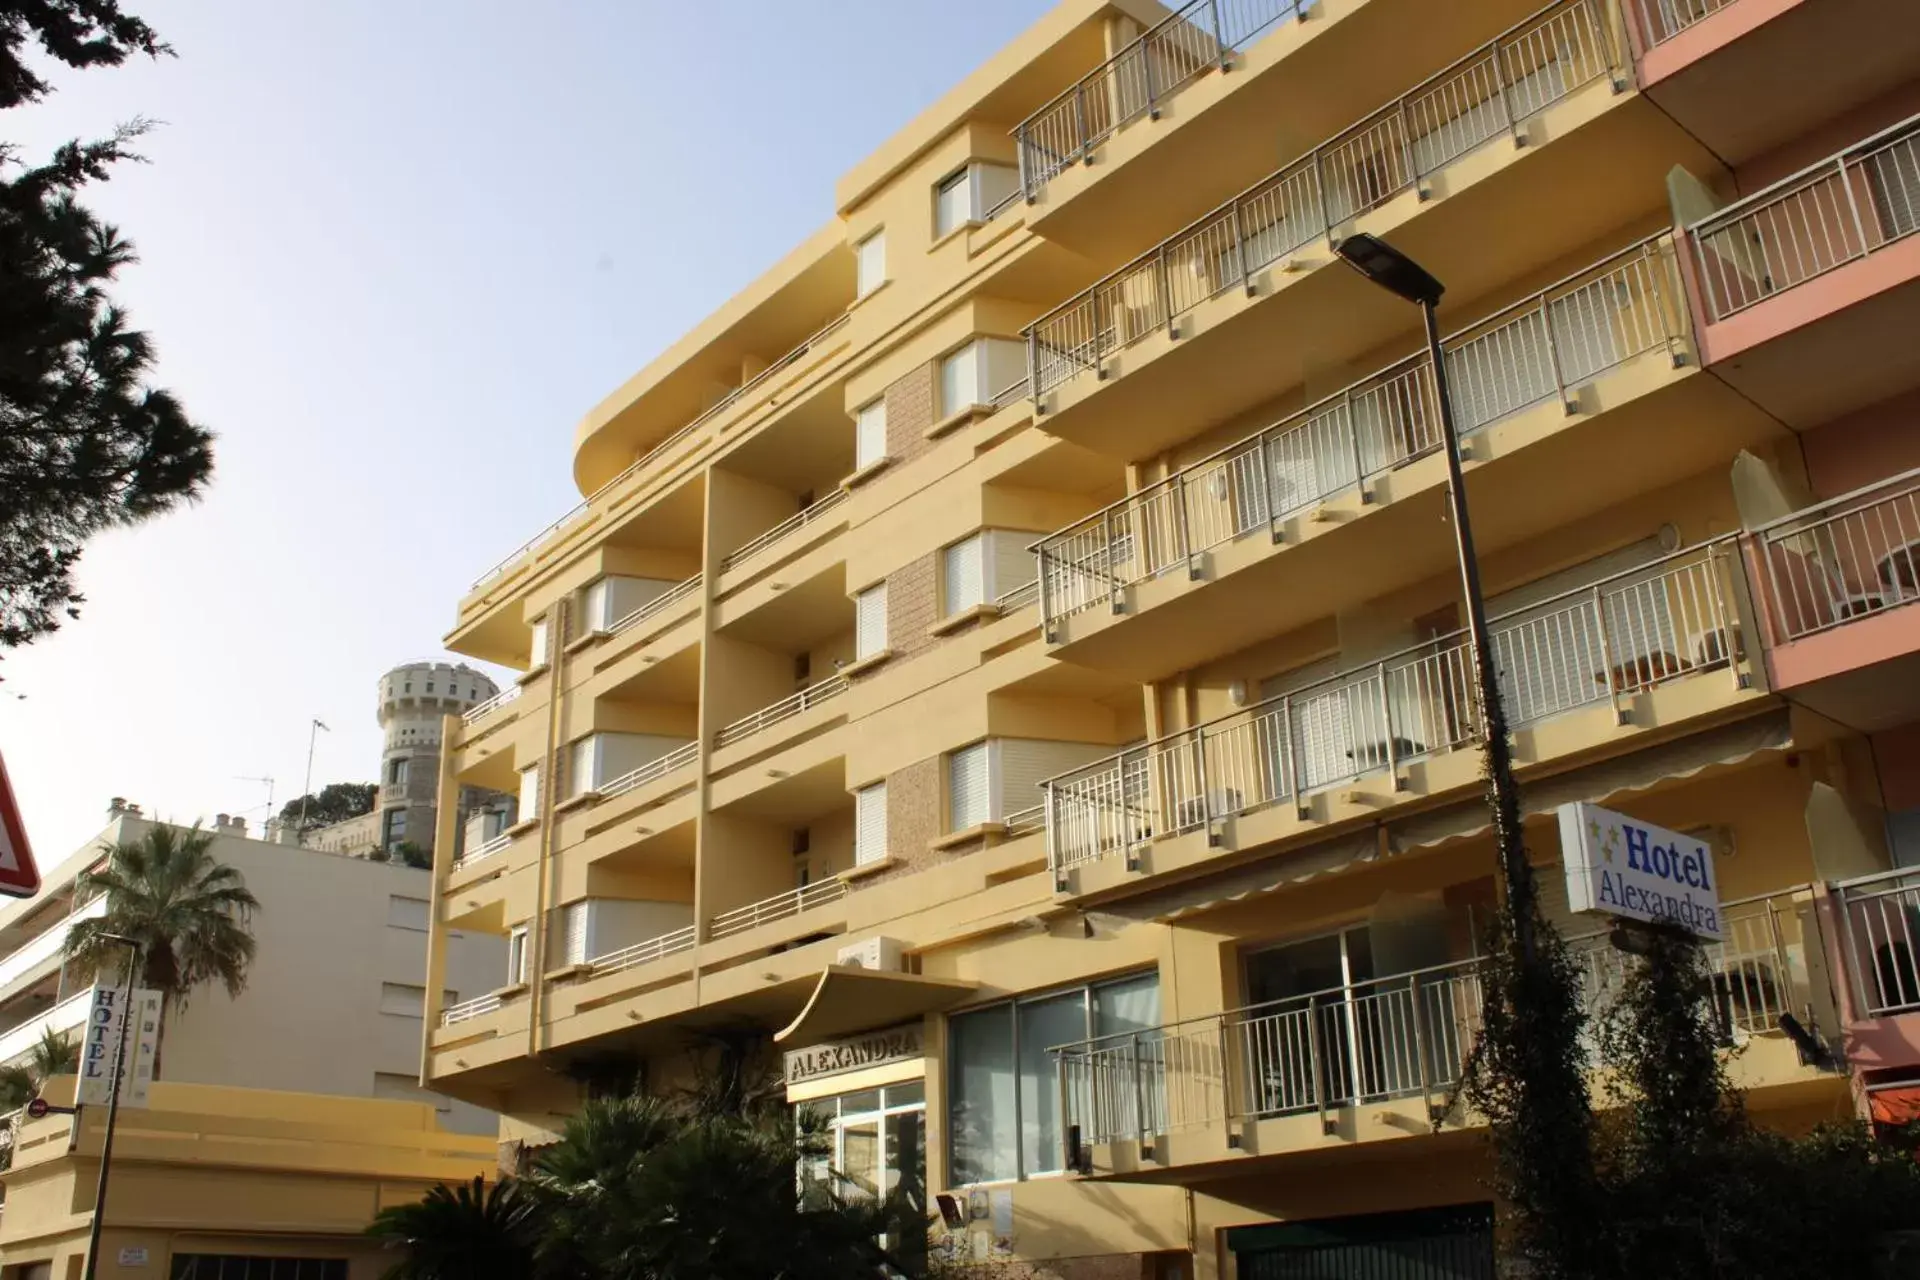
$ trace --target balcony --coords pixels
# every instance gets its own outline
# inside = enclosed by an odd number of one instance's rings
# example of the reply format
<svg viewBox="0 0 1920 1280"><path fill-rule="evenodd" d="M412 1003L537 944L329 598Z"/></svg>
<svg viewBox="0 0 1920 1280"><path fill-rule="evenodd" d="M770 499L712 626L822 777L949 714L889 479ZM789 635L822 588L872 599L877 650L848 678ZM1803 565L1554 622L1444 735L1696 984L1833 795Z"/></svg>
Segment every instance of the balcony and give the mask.
<svg viewBox="0 0 1920 1280"><path fill-rule="evenodd" d="M1482 737L1468 636L1456 632L1084 767L1044 781L1048 859L1062 892L1077 887L1069 874L1083 865L1122 856L1133 869L1142 849L1162 840L1204 830L1215 843L1225 822L1290 804L1301 823L1312 820L1316 795L1380 774L1389 795L1409 789L1410 766L1480 744ZM1597 706L1611 708L1610 723L1630 723L1637 701L1663 686L1713 672L1732 672L1730 691L1744 687L1736 545L1724 537L1495 620L1490 631L1509 721L1516 730Z"/></svg>
<svg viewBox="0 0 1920 1280"><path fill-rule="evenodd" d="M837 876L832 876L783 893L715 915L709 922L708 938L716 941L747 933L766 925L800 916L816 908L840 900L848 891L847 882Z"/></svg>
<svg viewBox="0 0 1920 1280"><path fill-rule="evenodd" d="M518 713L506 714L505 709L513 705L523 694L525 687L517 683L470 708L462 714L463 745L471 743L511 721Z"/></svg>
<svg viewBox="0 0 1920 1280"><path fill-rule="evenodd" d="M57 970L64 955L64 944L69 931L76 922L100 917L105 914L106 900L104 896L96 896L0 960L0 994L10 993L19 985L42 977Z"/></svg>
<svg viewBox="0 0 1920 1280"><path fill-rule="evenodd" d="M586 980L639 967L657 960L692 949L696 943L696 929L691 925L591 959L586 963Z"/></svg>
<svg viewBox="0 0 1920 1280"><path fill-rule="evenodd" d="M1118 1175L1429 1132L1477 1120L1445 1109L1479 1036L1482 1002L1478 961L1470 959L1055 1049L1063 1113L1088 1147L1086 1170L1097 1175ZM1729 1043L1747 1045L1733 1070L1748 1085L1814 1078L1778 1028L1785 1014L1812 1028L1825 1004L1822 936L1808 886L1724 904L1725 942L1704 948L1716 987L1715 1011ZM1570 940L1580 975L1582 1005L1591 1017L1609 1009L1625 978L1627 960L1601 934ZM1376 1125L1357 1123L1364 1108L1375 1108ZM1385 1106L1396 1103L1404 1114L1400 1124Z"/></svg>
<svg viewBox="0 0 1920 1280"><path fill-rule="evenodd" d="M451 865L450 872L454 874L464 873L507 849L513 843L515 836L507 832L503 831L462 854Z"/></svg>
<svg viewBox="0 0 1920 1280"><path fill-rule="evenodd" d="M790 696L720 728L715 737L715 748L724 748L750 739L774 727L794 719L847 691L850 682L837 673Z"/></svg>
<svg viewBox="0 0 1920 1280"><path fill-rule="evenodd" d="M1908 608L1920 600L1920 469L1899 475L1774 521L1754 532L1752 550L1773 685L1819 712L1863 731L1890 727L1920 717L1920 609Z"/></svg>
<svg viewBox="0 0 1920 1280"><path fill-rule="evenodd" d="M1703 358L1737 388L1795 427L1812 426L1916 384L1910 335L1920 326L1920 191L1920 117L1914 117L1689 226L1686 236L1705 320L1700 339ZM1818 379L1804 376L1810 366L1823 370Z"/></svg>
<svg viewBox="0 0 1920 1280"><path fill-rule="evenodd" d="M91 991L84 991L72 996L43 1013L0 1034L0 1063L11 1063L26 1054L49 1032L64 1035L85 1025L91 1001Z"/></svg>
<svg viewBox="0 0 1920 1280"><path fill-rule="evenodd" d="M723 573L750 562L763 552L816 523L823 517L843 503L850 496L847 490L836 488L789 519L777 525L725 556L720 563Z"/></svg>

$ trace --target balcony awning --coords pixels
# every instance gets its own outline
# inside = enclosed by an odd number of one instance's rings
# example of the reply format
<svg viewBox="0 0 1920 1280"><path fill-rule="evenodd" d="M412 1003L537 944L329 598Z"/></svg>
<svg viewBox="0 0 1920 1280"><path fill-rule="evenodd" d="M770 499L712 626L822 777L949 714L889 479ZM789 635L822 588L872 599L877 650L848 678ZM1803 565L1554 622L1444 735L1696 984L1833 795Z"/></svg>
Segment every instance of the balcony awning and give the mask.
<svg viewBox="0 0 1920 1280"><path fill-rule="evenodd" d="M1905 1125L1920 1119L1920 1082L1891 1085L1869 1086L1868 1099L1871 1118L1876 1123L1893 1126Z"/></svg>
<svg viewBox="0 0 1920 1280"><path fill-rule="evenodd" d="M885 1027L959 1004L977 991L977 984L853 966L830 965L820 975L809 1000L792 1022L774 1035L775 1042L791 1049L858 1032Z"/></svg>
<svg viewBox="0 0 1920 1280"><path fill-rule="evenodd" d="M1238 870L1177 885L1103 908L1120 916L1166 922L1269 894L1317 877L1333 874L1379 859L1429 849L1488 834L1492 830L1484 799L1478 795L1399 821L1373 826ZM1571 800L1611 803L1666 783L1745 763L1764 753L1785 751L1792 743L1789 714L1784 709L1523 784L1522 799L1528 817L1544 817Z"/></svg>

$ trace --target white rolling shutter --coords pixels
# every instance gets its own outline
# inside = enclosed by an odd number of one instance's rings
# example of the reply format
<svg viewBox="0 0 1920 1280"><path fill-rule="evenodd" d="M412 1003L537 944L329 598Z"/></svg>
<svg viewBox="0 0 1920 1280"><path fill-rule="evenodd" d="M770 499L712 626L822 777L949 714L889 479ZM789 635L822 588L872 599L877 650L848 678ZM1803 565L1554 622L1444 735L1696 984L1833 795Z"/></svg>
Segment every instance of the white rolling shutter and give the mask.
<svg viewBox="0 0 1920 1280"><path fill-rule="evenodd" d="M949 546L943 550L943 615L950 616L985 602L985 563L983 534L976 536Z"/></svg>
<svg viewBox="0 0 1920 1280"><path fill-rule="evenodd" d="M601 736L596 734L584 737L574 742L571 747L570 774L573 795L579 795L591 789L603 780L599 766L603 757Z"/></svg>
<svg viewBox="0 0 1920 1280"><path fill-rule="evenodd" d="M856 413L855 467L858 471L874 464L886 456L886 411L884 398L879 398L860 408Z"/></svg>
<svg viewBox="0 0 1920 1280"><path fill-rule="evenodd" d="M974 218L972 169L968 168L953 174L939 184L936 190L936 210L935 237L944 236Z"/></svg>
<svg viewBox="0 0 1920 1280"><path fill-rule="evenodd" d="M515 927L509 934L507 958L507 985L521 984L527 981L527 958L528 928L523 925Z"/></svg>
<svg viewBox="0 0 1920 1280"><path fill-rule="evenodd" d="M608 579L601 578L589 585L584 592L582 613L585 632L589 633L607 629L611 622L610 609L610 584Z"/></svg>
<svg viewBox="0 0 1920 1280"><path fill-rule="evenodd" d="M887 812L886 785L883 780L856 791L855 866L863 866L884 859L887 855Z"/></svg>
<svg viewBox="0 0 1920 1280"><path fill-rule="evenodd" d="M864 660L885 650L888 643L887 616L888 604L887 585L884 580L856 595L856 660Z"/></svg>
<svg viewBox="0 0 1920 1280"><path fill-rule="evenodd" d="M977 340L952 352L940 362L940 402L937 416L944 418L987 399L980 391L981 371L981 343Z"/></svg>
<svg viewBox="0 0 1920 1280"><path fill-rule="evenodd" d="M565 905L562 911L563 921L563 964L570 965L584 964L588 959L590 902L579 901Z"/></svg>
<svg viewBox="0 0 1920 1280"><path fill-rule="evenodd" d="M988 742L982 741L950 753L948 760L948 802L949 830L962 831L994 819L990 781L990 754Z"/></svg>
<svg viewBox="0 0 1920 1280"><path fill-rule="evenodd" d="M884 231L876 231L856 245L857 296L865 296L886 281L886 255Z"/></svg>
<svg viewBox="0 0 1920 1280"><path fill-rule="evenodd" d="M536 764L521 769L518 796L518 821L527 821L538 817L540 812L540 767Z"/></svg>
<svg viewBox="0 0 1920 1280"><path fill-rule="evenodd" d="M543 618L531 625L530 668L538 668L548 661L549 631L547 620Z"/></svg>

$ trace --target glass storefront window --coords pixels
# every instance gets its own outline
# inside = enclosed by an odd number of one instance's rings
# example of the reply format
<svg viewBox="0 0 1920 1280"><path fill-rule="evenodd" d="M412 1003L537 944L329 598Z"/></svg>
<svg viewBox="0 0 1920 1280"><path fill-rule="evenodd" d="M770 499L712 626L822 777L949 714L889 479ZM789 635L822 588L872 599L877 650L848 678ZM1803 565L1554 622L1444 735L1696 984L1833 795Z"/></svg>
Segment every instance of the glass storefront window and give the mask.
<svg viewBox="0 0 1920 1280"><path fill-rule="evenodd" d="M822 1134L821 1150L807 1161L801 1171L802 1183L822 1184L832 1174L837 1174L842 1194L884 1196L899 1190L918 1211L925 1212L925 1094L923 1082L915 1081L800 1103L802 1132L811 1128Z"/></svg>

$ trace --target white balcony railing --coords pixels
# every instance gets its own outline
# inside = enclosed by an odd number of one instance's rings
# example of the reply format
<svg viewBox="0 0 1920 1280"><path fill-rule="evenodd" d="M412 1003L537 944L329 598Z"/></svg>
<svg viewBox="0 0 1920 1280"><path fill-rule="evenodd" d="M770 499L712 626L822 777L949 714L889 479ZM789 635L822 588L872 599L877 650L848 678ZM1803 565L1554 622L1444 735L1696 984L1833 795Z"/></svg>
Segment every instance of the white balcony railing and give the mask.
<svg viewBox="0 0 1920 1280"><path fill-rule="evenodd" d="M27 1054L48 1030L62 1035L80 1028L85 1023L91 1000L91 991L84 990L42 1013L0 1034L0 1064L11 1063Z"/></svg>
<svg viewBox="0 0 1920 1280"><path fill-rule="evenodd" d="M692 949L696 945L697 931L692 925L592 959L587 964L589 978L633 968L667 956Z"/></svg>
<svg viewBox="0 0 1920 1280"><path fill-rule="evenodd" d="M1085 862L1124 853L1154 839L1209 827L1217 821L1288 800L1303 811L1312 793L1378 772L1397 773L1407 762L1477 744L1482 734L1468 637L1459 631L1044 781L1049 857L1056 873ZM1509 723L1517 728L1582 708L1611 703L1619 714L1623 698L1677 678L1730 667L1729 656L1740 654L1734 539L1727 536L1501 617L1489 629Z"/></svg>
<svg viewBox="0 0 1920 1280"><path fill-rule="evenodd" d="M1017 586L1001 594L994 602L997 609L1003 615L1011 614L1036 603L1039 598L1039 584L1036 578Z"/></svg>
<svg viewBox="0 0 1920 1280"><path fill-rule="evenodd" d="M1301 16L1310 5L1304 0L1189 0L1014 128L1023 190L1030 200L1059 172L1087 157L1091 150L1123 125L1142 116L1157 116L1162 102L1205 72L1229 66L1232 58L1278 22Z"/></svg>
<svg viewBox="0 0 1920 1280"><path fill-rule="evenodd" d="M465 870L505 850L512 844L515 836L503 831L465 852L452 863L451 870L456 872Z"/></svg>
<svg viewBox="0 0 1920 1280"><path fill-rule="evenodd" d="M721 564L723 571L734 568L818 520L848 499L849 491L837 487L793 516L754 538L722 559Z"/></svg>
<svg viewBox="0 0 1920 1280"><path fill-rule="evenodd" d="M1043 617L1047 624L1102 604L1118 610L1124 588L1186 566L1193 555L1255 533L1272 537L1285 517L1360 485L1440 446L1440 426L1430 358L1425 353L1394 364L1036 543ZM1645 241L1445 339L1443 345L1456 424L1464 434L1542 402L1574 403L1581 385L1637 356L1664 348L1676 357L1686 329L1666 240Z"/></svg>
<svg viewBox="0 0 1920 1280"><path fill-rule="evenodd" d="M522 686L515 684L466 710L462 715L462 723L467 726L473 726L498 709L516 701L524 691Z"/></svg>
<svg viewBox="0 0 1920 1280"><path fill-rule="evenodd" d="M698 591L701 583L701 575L695 574L614 621L608 628L609 635L618 635L642 625L650 619L657 617Z"/></svg>
<svg viewBox="0 0 1920 1280"><path fill-rule="evenodd" d="M1631 0L1631 8L1639 26L1643 47L1649 49L1668 40L1732 4L1735 0Z"/></svg>
<svg viewBox="0 0 1920 1280"><path fill-rule="evenodd" d="M1315 992L1133 1033L1080 1042L1055 1049L1060 1094L1067 1125L1077 1125L1085 1142L1137 1139L1221 1123L1332 1110L1399 1097L1440 1102L1459 1080L1481 1028L1482 994L1477 960L1467 960ZM1728 942L1704 948L1715 989L1713 1016L1733 1035L1771 1033L1784 1012L1809 1017L1814 1003L1807 959L1821 947L1808 887L1724 905ZM1583 1006L1591 1017L1607 1007L1625 979L1629 959L1609 946L1575 940Z"/></svg>
<svg viewBox="0 0 1920 1280"><path fill-rule="evenodd" d="M104 895L97 895L40 933L0 960L0 992L6 991L33 971L61 957L69 930L76 922L100 917L105 914L106 902Z"/></svg>
<svg viewBox="0 0 1920 1280"><path fill-rule="evenodd" d="M717 914L709 922L709 937L715 940L750 930L764 924L796 916L806 911L842 898L849 891L846 882L835 875L748 905Z"/></svg>
<svg viewBox="0 0 1920 1280"><path fill-rule="evenodd" d="M499 995L490 993L445 1008L441 1015L441 1026L451 1026L492 1013L503 1007L504 1001Z"/></svg>
<svg viewBox="0 0 1920 1280"><path fill-rule="evenodd" d="M1920 869L1903 868L1836 884L1848 974L1857 1015L1886 1016L1920 1010Z"/></svg>
<svg viewBox="0 0 1920 1280"><path fill-rule="evenodd" d="M519 547L475 581L470 589L477 591L505 573L518 561L556 538L586 514L593 504L643 469L658 456L749 395L763 384L802 359L825 339L845 325L849 317L841 314L683 426L672 433L562 516Z"/></svg>
<svg viewBox="0 0 1920 1280"><path fill-rule="evenodd" d="M1755 532L1765 604L1779 642L1796 640L1859 618L1920 601L1920 469L1912 470L1771 522Z"/></svg>
<svg viewBox="0 0 1920 1280"><path fill-rule="evenodd" d="M1741 200L1693 224L1687 231L1698 267L1707 319L1717 321L1879 250L1920 230L1920 115L1887 129L1816 165Z"/></svg>
<svg viewBox="0 0 1920 1280"><path fill-rule="evenodd" d="M743 740L844 693L849 686L847 678L838 673L718 730L715 742L716 747L724 747Z"/></svg>
<svg viewBox="0 0 1920 1280"><path fill-rule="evenodd" d="M1036 398L1083 372L1100 372L1106 356L1156 333L1177 331L1178 318L1397 194L1480 145L1517 132L1526 119L1595 80L1621 73L1606 0L1561 0L1235 198L1028 326L1030 394Z"/></svg>
<svg viewBox="0 0 1920 1280"><path fill-rule="evenodd" d="M670 775L695 763L699 757L699 746L697 742L691 742L658 757L596 788L603 800L616 797L647 783Z"/></svg>

